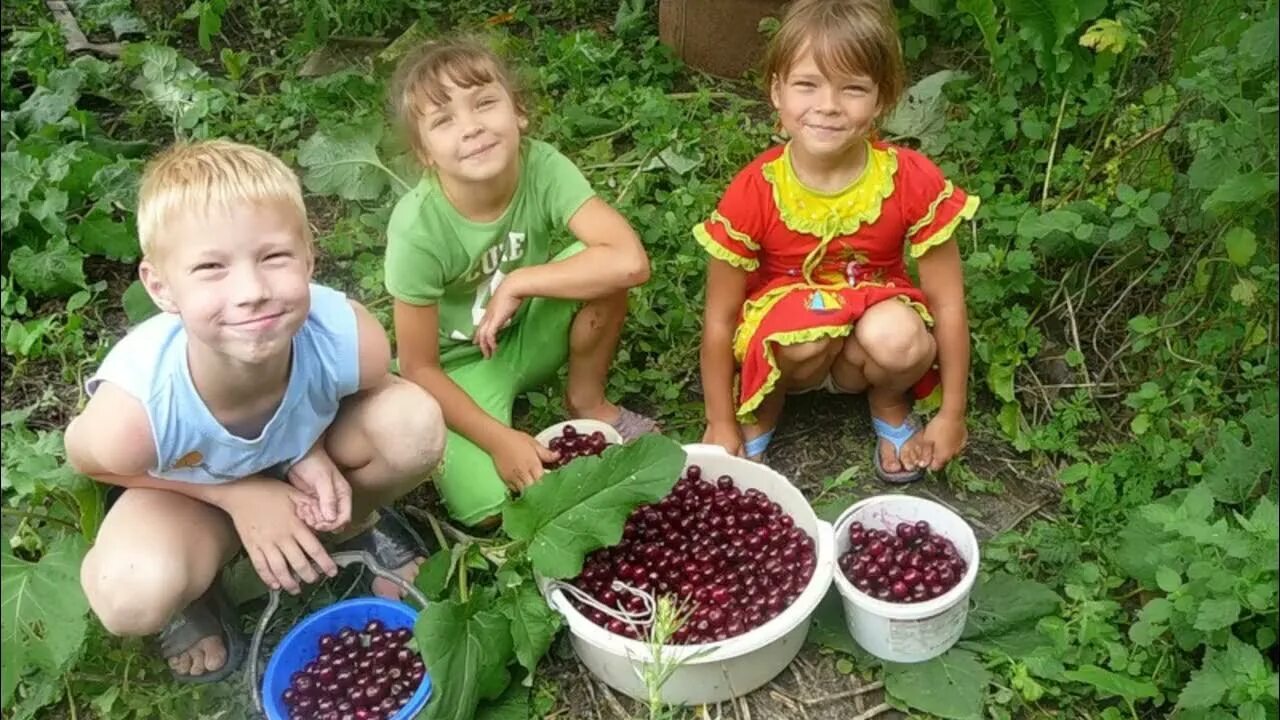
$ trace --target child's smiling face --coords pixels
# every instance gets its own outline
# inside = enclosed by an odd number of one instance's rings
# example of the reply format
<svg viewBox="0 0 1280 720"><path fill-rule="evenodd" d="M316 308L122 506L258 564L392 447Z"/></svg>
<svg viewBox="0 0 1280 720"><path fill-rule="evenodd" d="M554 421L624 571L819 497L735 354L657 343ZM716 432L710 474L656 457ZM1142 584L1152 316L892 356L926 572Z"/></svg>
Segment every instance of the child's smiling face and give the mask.
<svg viewBox="0 0 1280 720"><path fill-rule="evenodd" d="M778 113L783 127L803 153L814 158L837 157L868 137L880 112L878 84L867 75L853 74L828 75L819 68L812 52L806 49L796 59L784 76L775 77L771 84L771 100Z"/></svg>
<svg viewBox="0 0 1280 720"><path fill-rule="evenodd" d="M446 77L443 81L443 95L449 99L441 105L425 100L418 126L421 142L432 167L441 175L453 180L472 183L492 180L514 165L518 157L521 134L527 125L527 119L519 112L511 95L501 83L496 81L470 87L459 87Z"/></svg>
<svg viewBox="0 0 1280 720"><path fill-rule="evenodd" d="M286 202L243 202L229 210L185 214L171 221L169 245L160 256L143 262L141 272L144 284L162 310L179 314L189 338L225 357L250 365L289 355L292 340L309 313L313 260L304 219Z"/></svg>

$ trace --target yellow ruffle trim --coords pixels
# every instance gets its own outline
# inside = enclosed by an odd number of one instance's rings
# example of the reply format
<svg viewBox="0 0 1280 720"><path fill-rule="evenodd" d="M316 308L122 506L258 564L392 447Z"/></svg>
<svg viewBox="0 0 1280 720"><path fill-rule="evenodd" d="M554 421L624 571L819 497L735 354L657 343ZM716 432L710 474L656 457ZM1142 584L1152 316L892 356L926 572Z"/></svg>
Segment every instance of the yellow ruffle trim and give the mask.
<svg viewBox="0 0 1280 720"><path fill-rule="evenodd" d="M935 320L925 305L912 299L905 295L897 295L897 299L901 301L917 312L927 327L932 328L935 324Z"/></svg>
<svg viewBox="0 0 1280 720"><path fill-rule="evenodd" d="M724 227L727 234L733 239L739 242L752 251L758 251L760 248L759 244L750 236L735 229L730 221L718 211L713 211L710 218L710 222L718 222Z"/></svg>
<svg viewBox="0 0 1280 720"><path fill-rule="evenodd" d="M921 220L914 224L908 229L907 236L909 240L921 230L932 224L936 216L936 212L941 203L953 195L955 189L953 184L950 180L946 181L943 189L931 203L926 214Z"/></svg>
<svg viewBox="0 0 1280 720"><path fill-rule="evenodd" d="M733 346L736 361L740 364L745 357L747 348L751 338L759 327L763 319L782 298L792 291L805 289L809 287L801 282L772 289L760 297L748 300L744 305L742 318L735 333Z"/></svg>
<svg viewBox="0 0 1280 720"><path fill-rule="evenodd" d="M747 258L732 252L716 241L701 223L693 227L693 234L698 243L712 256L743 270L750 272L758 269L758 260Z"/></svg>
<svg viewBox="0 0 1280 720"><path fill-rule="evenodd" d="M961 210L949 222L928 238L918 243L912 243L910 253L913 258L919 258L933 248L944 243L951 238L955 230L961 222L972 219L980 204L980 199L976 196L969 196Z"/></svg>
<svg viewBox="0 0 1280 720"><path fill-rule="evenodd" d="M770 370L764 384L737 409L737 417L740 423L754 423L754 410L775 387L781 372L773 355L771 343L787 346L816 340L847 337L853 328L852 324L831 326L820 326L798 330L774 333L764 339L763 351ZM799 284L777 288L753 301L749 301L743 311L743 320L735 333L734 342L735 359L740 366L745 357L747 346L764 315L790 291L811 286ZM904 295L897 295L898 299L916 311L929 329L935 325L935 319L924 305ZM933 400L940 404L940 385L923 403ZM740 392L740 378L735 378L735 395Z"/></svg>
<svg viewBox="0 0 1280 720"><path fill-rule="evenodd" d="M897 154L893 148L881 149L868 144L867 162L863 173L846 188L834 193L823 193L806 187L795 173L790 160L789 144L778 158L763 165L762 174L772 187L774 200L784 225L796 232L806 233L819 238L819 242L803 262L803 276L811 281L811 274L821 261L828 245L834 237L853 234L864 224L874 222L879 218L883 203L894 191L894 178L898 165Z"/></svg>

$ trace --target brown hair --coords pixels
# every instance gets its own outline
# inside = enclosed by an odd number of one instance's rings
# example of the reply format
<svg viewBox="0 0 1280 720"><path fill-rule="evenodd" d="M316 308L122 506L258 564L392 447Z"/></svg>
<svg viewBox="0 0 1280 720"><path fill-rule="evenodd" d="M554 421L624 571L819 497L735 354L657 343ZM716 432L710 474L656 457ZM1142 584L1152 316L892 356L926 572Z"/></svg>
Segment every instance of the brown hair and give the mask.
<svg viewBox="0 0 1280 720"><path fill-rule="evenodd" d="M422 118L424 102L442 106L450 100L445 88L446 80L459 88L469 88L494 82L500 83L510 96L518 114L528 118L527 105L513 74L494 50L475 37L429 41L410 51L398 64L392 79L390 97L392 114L406 136L410 146L420 161L425 164L429 161L418 130L418 121Z"/></svg>
<svg viewBox="0 0 1280 720"><path fill-rule="evenodd" d="M903 93L906 81L896 17L889 0L797 0L787 8L777 32L769 43L763 67L763 78L767 90L789 72L801 53L810 49L821 72L826 76L865 74L878 84L880 108L892 111Z"/></svg>
<svg viewBox="0 0 1280 720"><path fill-rule="evenodd" d="M168 225L176 215L193 213L229 212L236 206L245 203L283 202L297 212L302 230L309 244L311 236L301 188L297 175L278 158L265 150L226 140L217 139L190 143L178 143L168 148L147 163L141 180L136 218L143 256L153 260L163 253L164 247L179 239L170 237Z"/></svg>

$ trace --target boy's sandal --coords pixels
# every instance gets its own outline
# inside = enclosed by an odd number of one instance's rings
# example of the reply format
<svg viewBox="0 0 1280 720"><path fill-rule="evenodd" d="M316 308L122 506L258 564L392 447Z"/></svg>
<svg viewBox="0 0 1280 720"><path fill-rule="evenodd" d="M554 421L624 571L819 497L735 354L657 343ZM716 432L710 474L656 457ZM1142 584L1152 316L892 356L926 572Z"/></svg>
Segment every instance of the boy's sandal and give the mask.
<svg viewBox="0 0 1280 720"><path fill-rule="evenodd" d="M745 442L744 447L744 453L747 457L751 461L763 464L767 464L767 459L766 452L774 434L774 430L770 430Z"/></svg>
<svg viewBox="0 0 1280 720"><path fill-rule="evenodd" d="M225 647L226 659L223 665L217 669L198 675L180 673L170 667L170 672L176 681L181 683L200 684L219 682L238 670L246 655L246 639L240 627L238 614L221 586L217 578L208 590L173 618L157 637L161 655L167 660L186 652L202 639L220 635Z"/></svg>
<svg viewBox="0 0 1280 720"><path fill-rule="evenodd" d="M394 571L409 564L419 557L425 558L437 549L434 544L428 545L412 527L401 513L389 507L383 507L378 510L379 517L370 527L337 545L334 551L364 551L369 553L384 567ZM374 575L366 572L361 576L365 578L364 589L370 590Z"/></svg>
<svg viewBox="0 0 1280 720"><path fill-rule="evenodd" d="M924 471L920 469L891 472L887 471L882 464L879 439L885 439L891 442L900 461L900 452L903 445L920 430L920 425L913 415L908 417L901 426L892 426L888 422L872 417L872 422L877 438L873 452L873 458L876 475L881 481L891 484L911 484L924 478Z"/></svg>
<svg viewBox="0 0 1280 720"><path fill-rule="evenodd" d="M619 417L610 424L621 436L624 442L629 442L643 435L660 431L658 423L649 417L620 406Z"/></svg>

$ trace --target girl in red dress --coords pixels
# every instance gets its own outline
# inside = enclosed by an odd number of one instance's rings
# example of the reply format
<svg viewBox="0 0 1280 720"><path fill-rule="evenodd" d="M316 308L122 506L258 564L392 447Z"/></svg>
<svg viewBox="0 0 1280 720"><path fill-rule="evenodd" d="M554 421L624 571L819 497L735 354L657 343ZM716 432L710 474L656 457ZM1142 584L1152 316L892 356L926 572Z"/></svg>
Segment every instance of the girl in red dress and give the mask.
<svg viewBox="0 0 1280 720"><path fill-rule="evenodd" d="M874 455L877 473L885 482L911 482L942 466L959 452L966 440L965 411L970 352L960 253L951 238L958 225L975 213L979 201L948 181L934 164L918 152L875 140L874 124L885 111L895 107L905 82L895 17L888 0L798 0L789 9L769 48L763 73L788 143L765 151L734 177L712 217L693 229L697 241L710 254L701 362L708 426L703 440L756 460L763 455L788 394L821 388L837 392L866 392L879 443ZM912 415L914 402L927 400L939 410L923 429ZM905 271L904 255L908 250L918 265L919 288Z"/></svg>

